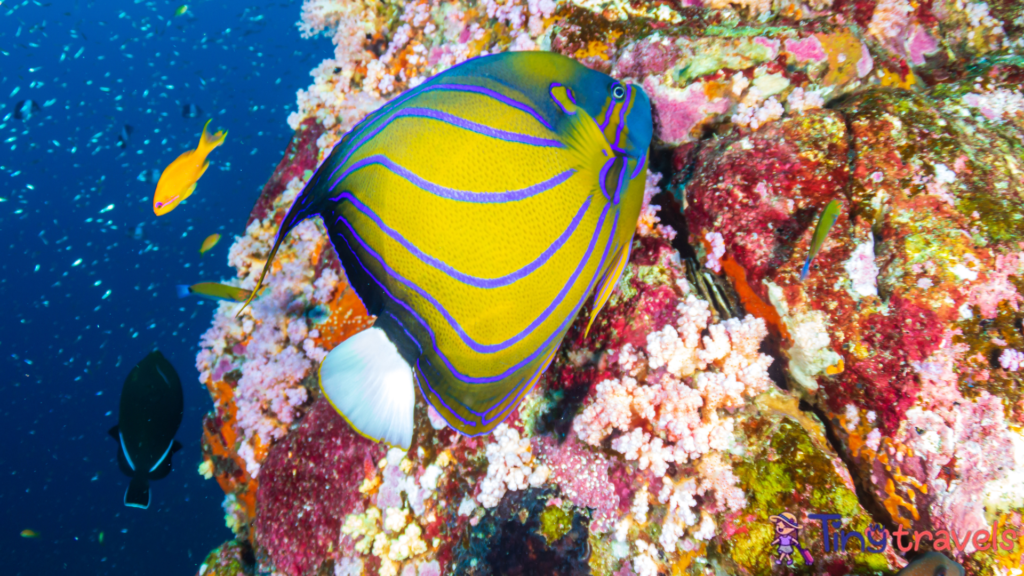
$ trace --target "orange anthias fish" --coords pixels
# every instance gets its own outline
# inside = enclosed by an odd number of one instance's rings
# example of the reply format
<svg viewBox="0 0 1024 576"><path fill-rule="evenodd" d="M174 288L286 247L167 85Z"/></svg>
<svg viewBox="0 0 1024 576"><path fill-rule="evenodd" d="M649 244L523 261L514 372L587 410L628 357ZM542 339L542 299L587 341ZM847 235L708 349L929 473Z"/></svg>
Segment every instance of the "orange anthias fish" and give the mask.
<svg viewBox="0 0 1024 576"><path fill-rule="evenodd" d="M201 256L214 247L219 241L222 236L218 233L214 233L207 237L203 242L199 250Z"/></svg>
<svg viewBox="0 0 1024 576"><path fill-rule="evenodd" d="M159 216L169 213L183 200L190 196L195 189L198 180L210 165L206 158L212 150L223 143L227 134L227 131L218 131L211 136L206 132L210 121L206 122L197 149L184 152L164 170L159 180L154 198L154 213Z"/></svg>

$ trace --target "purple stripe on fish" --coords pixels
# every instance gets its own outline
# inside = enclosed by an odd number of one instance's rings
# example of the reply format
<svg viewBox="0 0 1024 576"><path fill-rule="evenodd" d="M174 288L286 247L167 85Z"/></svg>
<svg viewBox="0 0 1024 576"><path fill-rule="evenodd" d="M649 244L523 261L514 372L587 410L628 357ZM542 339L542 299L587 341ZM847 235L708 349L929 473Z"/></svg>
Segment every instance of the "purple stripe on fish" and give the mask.
<svg viewBox="0 0 1024 576"><path fill-rule="evenodd" d="M414 108L400 108L385 119L371 131L362 136L358 143L351 146L328 177L328 180L332 179L337 171L346 164L356 152L390 125L393 120L403 117L426 117L446 122L461 128L486 136L511 142L548 147L563 147L562 143L555 139L547 139L500 130L476 123L448 113L428 108L412 107Z"/></svg>
<svg viewBox="0 0 1024 576"><path fill-rule="evenodd" d="M610 98L607 101L605 112L605 116L603 120L599 126L603 133L612 117L615 105L615 101Z"/></svg>
<svg viewBox="0 0 1024 576"><path fill-rule="evenodd" d="M427 108L406 108L393 116L391 120L402 116L425 117L441 121L478 134L509 142L545 147L563 147L562 143L555 139L550 139L521 134L497 129L462 118L449 113Z"/></svg>
<svg viewBox="0 0 1024 576"><path fill-rule="evenodd" d="M635 179L640 173L643 169L646 159L647 153L646 149L637 160L636 166L630 177L630 180Z"/></svg>
<svg viewBox="0 0 1024 576"><path fill-rule="evenodd" d="M446 402L441 394L437 393L430 384L429 380L423 372L420 366L420 359L417 359L416 366L416 371L419 376L416 380L422 394L424 398L429 399L427 392L423 388L420 382L421 379L426 382L428 387L433 394L441 403L446 409L464 424L470 427L474 427L479 426L475 420L468 420L464 418Z"/></svg>
<svg viewBox="0 0 1024 576"><path fill-rule="evenodd" d="M439 186L420 177L412 172L390 160L386 155L377 154L362 159L353 164L340 175L328 190L332 191L338 184L355 171L376 164L384 167L423 190L434 195L447 199L464 202L483 204L488 203L500 203L520 201L553 189L568 180L577 170L569 169L545 181L517 190L502 192L477 192L458 190ZM336 201L335 197L330 200Z"/></svg>
<svg viewBox="0 0 1024 576"><path fill-rule="evenodd" d="M627 85L626 96L619 110L618 124L616 128L616 134L614 146L617 152L622 152L622 147L621 140L622 136L622 132L626 122L626 118L634 96L634 89L632 85Z"/></svg>
<svg viewBox="0 0 1024 576"><path fill-rule="evenodd" d="M599 279L603 276L601 272L607 261L610 250L615 240L615 233L617 229L619 214L616 210L608 243L605 248L601 261L581 298L577 303L572 314L566 316L562 323L537 350L527 358L527 364L537 358L540 352L553 343L553 339L559 334L563 334L575 317L586 299L590 295ZM483 424L493 421L496 417L487 418L487 413L491 411L494 407L502 405L512 393L521 388L522 382L512 389L500 400L492 405L492 408L480 412L462 404L466 409L475 414L484 418ZM521 390L517 397L521 394Z"/></svg>
<svg viewBox="0 0 1024 576"><path fill-rule="evenodd" d="M436 89L443 90L462 91L480 94L493 98L509 106L520 110L529 114L549 130L554 131L554 129L540 113L530 106L494 90L479 86L464 84L437 84L423 90L423 92Z"/></svg>
<svg viewBox="0 0 1024 576"><path fill-rule="evenodd" d="M391 318L401 327L403 331L406 335L417 347L422 355L422 348L420 344L416 338L412 336L412 335L398 317L393 314L389 311L385 310L384 313Z"/></svg>
<svg viewBox="0 0 1024 576"><path fill-rule="evenodd" d="M532 354L502 374L495 377L483 378L470 378L460 373L437 347L436 338L428 323L406 303L396 298L372 272L365 266L349 244L344 235L338 234L365 273L373 279L387 296L407 311L424 327L430 338L433 349L442 360L452 375L467 383L489 383L501 380L536 358L538 354L548 346L557 335L562 334L570 322L574 320L584 301L588 297L604 266L611 246L614 241L619 216L616 212L608 244L605 249L602 259L581 298L577 303L572 314L566 316L561 326ZM453 415L466 425L475 426L475 422L464 419L444 401L443 396L437 392L423 373L417 360L417 370L429 389ZM346 220L345 225L356 239L383 267L387 268L379 256L362 241ZM598 234L601 229L608 211L607 205L601 215L597 229ZM588 250L588 256L582 262L588 261L596 240L596 233ZM417 384L425 398L427 395L418 377ZM512 389L497 405L501 405L515 389ZM482 416L487 412L478 412L467 407L469 411ZM411 336L402 324L407 335ZM330 235L332 244L334 235Z"/></svg>
<svg viewBox="0 0 1024 576"><path fill-rule="evenodd" d="M482 414L482 418L481 425L485 426L497 419L502 419L512 410L517 406L520 397L527 392L527 386L530 382L534 382L534 378L539 378L540 373L550 365L550 360L540 362L537 370L527 379L522 380L500 401L494 405L495 408L502 405L512 392L518 391L513 399L501 411L487 419L486 414ZM551 359L554 358L552 353Z"/></svg>
<svg viewBox="0 0 1024 576"><path fill-rule="evenodd" d="M627 159L622 156L622 164L621 166L615 193L614 197L612 201L615 204L619 204L623 187L626 181L627 165Z"/></svg>
<svg viewBox="0 0 1024 576"><path fill-rule="evenodd" d="M562 104L560 100L554 96L554 90L559 87L563 87L564 86L558 83L553 83L549 89L549 93L555 103L562 112L569 115L576 115L576 110L571 111L565 108ZM566 92L570 100L575 104L573 100L570 92L567 88Z"/></svg>
<svg viewBox="0 0 1024 576"><path fill-rule="evenodd" d="M527 276L548 262L551 258L575 232L591 203L591 198L587 198L564 232L533 261L522 268L510 274L492 279L471 276L455 269L443 261L425 253L398 232L389 226L370 208L350 192L346 191L331 200L336 202L347 198L358 211L371 220L391 238L400 244L420 260L454 278L464 283L475 287L489 289L507 286Z"/></svg>
<svg viewBox="0 0 1024 576"><path fill-rule="evenodd" d="M358 235L353 227L343 216L339 215L335 223L342 222L361 246L378 261L390 277L396 280L426 300L440 313L459 336L463 343L475 352L484 354L499 352L516 344L535 330L553 311L561 302L584 268L601 232L604 220L607 215L610 205L605 205L587 251L588 256L581 259L572 275L548 307L523 330L515 336L499 344L480 344L468 336L453 316L428 292L398 273L385 262L383 258ZM454 368L445 358L445 362L454 373ZM487 383L495 380L480 380ZM511 373L514 369L506 372ZM435 341L434 346L437 349Z"/></svg>
<svg viewBox="0 0 1024 576"><path fill-rule="evenodd" d="M615 241L615 235L618 223L619 214L616 210L608 243L605 248L601 261L597 269L598 273L603 269L607 260L611 248ZM582 306L583 302L582 299L577 305L574 313L567 317L560 328L552 334L552 338L556 335L562 333L564 329L568 329L568 324L575 319L576 314ZM590 294L601 275L595 274L584 293L584 299ZM491 418L487 418L485 414L476 413L484 417L483 425L501 416L501 413ZM515 389L512 389L502 400L494 405L499 407ZM531 357L535 357L539 351L545 349L543 345ZM513 406L516 403L513 401L503 412L507 411L509 407ZM544 344L545 346L551 341L550 337ZM521 391L517 398L523 392Z"/></svg>
<svg viewBox="0 0 1024 576"><path fill-rule="evenodd" d="M611 196L608 192L607 187L607 174L617 158L613 157L607 160L602 167L599 173L599 182L600 188L605 198L610 201L612 200Z"/></svg>

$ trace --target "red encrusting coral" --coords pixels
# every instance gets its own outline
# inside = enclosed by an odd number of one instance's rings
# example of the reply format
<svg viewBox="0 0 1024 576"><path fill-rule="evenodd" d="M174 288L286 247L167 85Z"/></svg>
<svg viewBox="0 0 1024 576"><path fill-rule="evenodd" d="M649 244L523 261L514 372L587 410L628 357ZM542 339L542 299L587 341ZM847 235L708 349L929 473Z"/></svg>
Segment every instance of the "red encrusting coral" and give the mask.
<svg viewBox="0 0 1024 576"><path fill-rule="evenodd" d="M261 468L260 483L256 501L258 511L254 524L255 542L271 556L277 569L288 574L305 574L317 571L325 560L342 552L337 548L340 530L347 514L362 512L363 497L358 489L365 476L365 469L384 456L385 448L358 435L331 406L325 398L314 404L297 428L271 448Z"/></svg>

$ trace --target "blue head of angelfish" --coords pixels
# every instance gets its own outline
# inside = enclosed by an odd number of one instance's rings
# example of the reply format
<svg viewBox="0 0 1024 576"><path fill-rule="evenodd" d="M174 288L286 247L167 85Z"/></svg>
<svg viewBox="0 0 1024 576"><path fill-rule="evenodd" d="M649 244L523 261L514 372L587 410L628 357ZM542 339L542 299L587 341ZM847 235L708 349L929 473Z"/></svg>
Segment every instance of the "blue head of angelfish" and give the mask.
<svg viewBox="0 0 1024 576"><path fill-rule="evenodd" d="M638 158L646 154L651 142L653 131L651 104L649 98L640 86L622 82L604 74L594 71L588 71L577 83L573 90L578 104L586 110L598 123L607 140L615 152Z"/></svg>

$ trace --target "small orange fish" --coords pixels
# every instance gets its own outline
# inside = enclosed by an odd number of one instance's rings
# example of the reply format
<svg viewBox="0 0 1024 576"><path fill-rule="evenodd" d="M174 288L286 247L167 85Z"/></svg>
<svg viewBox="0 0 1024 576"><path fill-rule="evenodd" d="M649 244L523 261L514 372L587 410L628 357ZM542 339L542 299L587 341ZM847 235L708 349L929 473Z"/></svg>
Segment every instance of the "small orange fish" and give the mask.
<svg viewBox="0 0 1024 576"><path fill-rule="evenodd" d="M154 213L159 216L169 213L183 200L190 196L195 189L198 180L210 165L207 159L208 154L215 148L223 143L228 132L220 130L211 136L207 133L208 120L204 128L197 148L183 153L164 170L158 182L154 200Z"/></svg>
<svg viewBox="0 0 1024 576"><path fill-rule="evenodd" d="M32 539L39 538L40 534L32 529L23 529L20 534L23 538L27 538Z"/></svg>
<svg viewBox="0 0 1024 576"><path fill-rule="evenodd" d="M214 247L219 241L221 237L220 233L215 233L208 236L203 242L198 252L202 255Z"/></svg>

